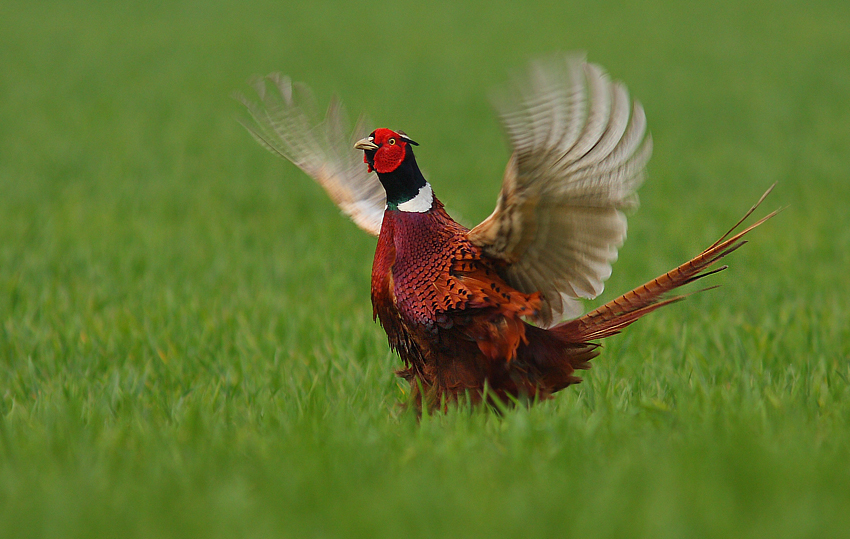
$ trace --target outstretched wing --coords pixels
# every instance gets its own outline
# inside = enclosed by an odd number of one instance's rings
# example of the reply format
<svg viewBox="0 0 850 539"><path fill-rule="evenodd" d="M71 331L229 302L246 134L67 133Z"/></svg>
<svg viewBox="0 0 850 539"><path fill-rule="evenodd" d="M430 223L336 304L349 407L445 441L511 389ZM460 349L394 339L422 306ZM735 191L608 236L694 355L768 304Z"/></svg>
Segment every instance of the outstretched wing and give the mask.
<svg viewBox="0 0 850 539"><path fill-rule="evenodd" d="M496 209L489 217L469 232L469 239L489 256L505 263L500 272L508 283L524 293L540 292L544 301L534 321L547 328L563 318L578 316L583 310L578 298L593 298L600 294L626 235L626 218L620 210L638 205L635 191L644 178L644 170L652 150L651 138L646 132L646 120L641 104L631 101L624 85L610 80L602 68L574 55L539 61L496 96L495 105L513 150L504 178Z"/></svg>
<svg viewBox="0 0 850 539"><path fill-rule="evenodd" d="M290 79L279 74L272 74L256 81L255 86L260 102L254 102L241 95L236 96L247 108L255 123L241 122L258 142L272 152L294 163L322 186L331 198L359 227L373 235L379 235L386 202L386 195L376 175L368 173L361 153L353 148L355 142L366 135L364 117L357 123L352 136L349 132L346 114L341 103L335 99L331 101L325 119L318 122L312 94L307 86L299 83L293 84Z"/></svg>

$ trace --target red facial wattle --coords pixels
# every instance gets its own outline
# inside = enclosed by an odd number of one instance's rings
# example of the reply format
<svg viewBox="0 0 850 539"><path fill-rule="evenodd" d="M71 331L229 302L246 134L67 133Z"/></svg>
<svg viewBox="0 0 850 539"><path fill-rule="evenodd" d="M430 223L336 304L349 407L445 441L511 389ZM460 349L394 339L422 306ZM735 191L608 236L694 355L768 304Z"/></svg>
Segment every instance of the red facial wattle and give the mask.
<svg viewBox="0 0 850 539"><path fill-rule="evenodd" d="M373 136L374 143L379 146L374 155L373 163L369 166L379 173L390 173L397 169L404 160L406 152L406 141L397 133L389 129L382 128L375 131Z"/></svg>

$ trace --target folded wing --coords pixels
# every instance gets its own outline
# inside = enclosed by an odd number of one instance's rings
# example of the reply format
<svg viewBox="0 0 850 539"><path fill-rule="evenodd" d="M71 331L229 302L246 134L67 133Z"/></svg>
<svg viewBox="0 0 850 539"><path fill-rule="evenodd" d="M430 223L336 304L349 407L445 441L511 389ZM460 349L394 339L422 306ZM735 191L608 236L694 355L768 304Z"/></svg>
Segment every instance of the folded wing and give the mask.
<svg viewBox="0 0 850 539"><path fill-rule="evenodd" d="M533 321L547 328L565 317L577 317L583 310L578 298L594 298L600 294L626 235L626 219L621 210L638 205L635 191L643 180L645 167L652 150L651 138L646 131L646 119L640 103L631 101L624 85L611 81L601 67L586 62L579 56L553 58L537 62L494 97L495 105L513 151L506 170L496 209L489 217L469 232L469 239L491 257L504 262L500 272L508 283L524 293L540 292L543 300L541 309Z"/></svg>

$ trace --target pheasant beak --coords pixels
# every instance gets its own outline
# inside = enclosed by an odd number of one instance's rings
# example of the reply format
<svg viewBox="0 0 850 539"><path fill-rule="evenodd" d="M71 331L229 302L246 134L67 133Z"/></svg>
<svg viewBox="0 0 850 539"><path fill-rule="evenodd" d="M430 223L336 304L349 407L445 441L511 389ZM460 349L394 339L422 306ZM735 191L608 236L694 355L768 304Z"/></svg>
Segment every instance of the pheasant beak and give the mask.
<svg viewBox="0 0 850 539"><path fill-rule="evenodd" d="M380 147L378 145L374 144L372 136L361 139L355 143L354 148L359 150L363 150L367 151L372 150L376 150Z"/></svg>

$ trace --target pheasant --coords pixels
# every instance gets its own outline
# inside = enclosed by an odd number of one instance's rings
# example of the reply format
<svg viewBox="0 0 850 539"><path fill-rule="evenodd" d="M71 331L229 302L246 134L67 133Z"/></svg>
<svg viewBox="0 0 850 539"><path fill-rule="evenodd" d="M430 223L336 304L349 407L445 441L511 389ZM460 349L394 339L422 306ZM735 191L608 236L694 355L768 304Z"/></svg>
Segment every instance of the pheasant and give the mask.
<svg viewBox="0 0 850 539"><path fill-rule="evenodd" d="M560 390L581 381L574 371L588 368L600 351L596 341L618 333L643 315L684 298L666 293L727 267L708 268L743 244L742 237L776 213L771 213L739 233L733 233L771 190L725 235L693 259L582 316L581 300L599 296L627 232L623 210L634 208L653 145L642 106L631 99L623 83L613 82L602 68L575 55L536 61L496 96L496 107L512 148L495 211L471 230L450 218L416 163L413 147L419 145L403 132L380 127L364 138L363 117L349 139L343 107L334 98L322 123L312 121L310 90L275 73L256 84L260 104L240 96L255 121L243 124L264 147L296 164L322 186L336 204L364 230L378 237L371 278L373 314L386 331L390 347L397 352L405 366L396 373L410 383L412 401L418 406L444 406L459 399L511 402L521 399L547 399Z"/></svg>

